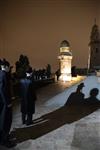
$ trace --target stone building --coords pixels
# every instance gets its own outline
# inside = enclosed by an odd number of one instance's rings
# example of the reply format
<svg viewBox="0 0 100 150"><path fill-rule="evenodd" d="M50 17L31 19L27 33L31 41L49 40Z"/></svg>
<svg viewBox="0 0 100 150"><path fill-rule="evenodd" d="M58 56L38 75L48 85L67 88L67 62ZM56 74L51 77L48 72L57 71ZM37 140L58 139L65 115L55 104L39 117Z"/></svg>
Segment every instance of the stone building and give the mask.
<svg viewBox="0 0 100 150"><path fill-rule="evenodd" d="M91 71L100 70L100 34L99 30L98 25L95 24L97 23L95 23L92 28L90 39L89 48L89 56L88 65L88 69Z"/></svg>
<svg viewBox="0 0 100 150"><path fill-rule="evenodd" d="M68 81L72 80L71 79L71 69L72 55L72 51L70 49L70 45L68 41L65 40L61 42L60 49L60 53L58 57L58 58L60 61L60 74L61 74L59 78L59 80Z"/></svg>

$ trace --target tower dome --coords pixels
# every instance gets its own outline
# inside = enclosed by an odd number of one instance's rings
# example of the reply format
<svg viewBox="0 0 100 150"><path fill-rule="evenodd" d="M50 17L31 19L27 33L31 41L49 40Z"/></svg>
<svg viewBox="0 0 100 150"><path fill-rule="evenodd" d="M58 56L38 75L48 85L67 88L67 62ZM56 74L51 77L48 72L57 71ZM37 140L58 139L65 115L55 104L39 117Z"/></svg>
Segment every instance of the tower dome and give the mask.
<svg viewBox="0 0 100 150"><path fill-rule="evenodd" d="M70 45L68 41L67 40L63 40L60 45L60 47L70 47Z"/></svg>
<svg viewBox="0 0 100 150"><path fill-rule="evenodd" d="M60 45L60 55L72 56L72 53L70 49L70 45L68 41L67 40L63 40Z"/></svg>

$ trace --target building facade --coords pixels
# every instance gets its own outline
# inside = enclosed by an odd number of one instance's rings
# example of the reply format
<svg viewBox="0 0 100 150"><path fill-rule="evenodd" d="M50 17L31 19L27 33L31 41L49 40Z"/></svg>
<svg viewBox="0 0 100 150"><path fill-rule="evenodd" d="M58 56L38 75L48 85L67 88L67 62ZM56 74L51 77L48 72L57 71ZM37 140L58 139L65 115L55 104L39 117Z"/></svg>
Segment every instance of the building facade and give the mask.
<svg viewBox="0 0 100 150"><path fill-rule="evenodd" d="M100 70L100 34L98 26L95 24L97 23L95 23L92 28L90 39L89 48L89 56L88 65L88 69L91 71Z"/></svg>
<svg viewBox="0 0 100 150"><path fill-rule="evenodd" d="M59 78L59 80L66 81L70 81L71 79L71 69L72 55L72 51L70 49L70 45L68 41L65 40L61 42L60 47L60 53L58 57L58 58L60 61L60 74L61 74Z"/></svg>

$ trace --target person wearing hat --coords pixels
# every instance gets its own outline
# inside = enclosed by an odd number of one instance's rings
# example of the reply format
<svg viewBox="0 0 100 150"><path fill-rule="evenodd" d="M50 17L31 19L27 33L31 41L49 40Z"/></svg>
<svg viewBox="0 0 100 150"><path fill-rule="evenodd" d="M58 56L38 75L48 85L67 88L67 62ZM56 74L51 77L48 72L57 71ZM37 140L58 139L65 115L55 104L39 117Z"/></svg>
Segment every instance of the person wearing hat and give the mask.
<svg viewBox="0 0 100 150"><path fill-rule="evenodd" d="M32 81L32 72L33 72L31 67L29 67L26 71L25 75L23 77L20 81L20 89L21 95L20 93L21 99L21 107L22 119L22 123L27 125L31 125L33 123L32 121L32 117L35 112L35 107L36 93L34 87L34 83Z"/></svg>
<svg viewBox="0 0 100 150"><path fill-rule="evenodd" d="M12 121L12 111L11 96L11 81L10 70L10 66L9 62L4 59L2 59L0 65L1 65L0 76L0 106L1 104L0 110L1 108L0 113L0 144L2 145L6 145L4 146L10 147L14 146L13 143L12 144L9 138L10 136L9 137Z"/></svg>
<svg viewBox="0 0 100 150"><path fill-rule="evenodd" d="M82 83L84 82L80 83L77 87L76 91L72 93L71 94L68 98L65 104L65 106L67 106L72 105L77 106L84 103L83 102L85 96L82 92L83 86L84 88L84 83Z"/></svg>

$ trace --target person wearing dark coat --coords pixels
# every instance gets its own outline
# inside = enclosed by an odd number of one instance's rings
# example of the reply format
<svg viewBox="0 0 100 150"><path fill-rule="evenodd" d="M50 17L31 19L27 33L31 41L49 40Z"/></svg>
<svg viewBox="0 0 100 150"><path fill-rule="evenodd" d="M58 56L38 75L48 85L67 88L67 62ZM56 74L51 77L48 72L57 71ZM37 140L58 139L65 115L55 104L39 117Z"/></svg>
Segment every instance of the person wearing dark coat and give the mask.
<svg viewBox="0 0 100 150"><path fill-rule="evenodd" d="M28 68L25 75L20 81L20 89L21 95L20 93L21 99L21 107L22 119L22 123L28 125L32 124L33 123L32 121L32 117L35 112L35 107L36 93L34 87L34 83L33 83L31 78L32 74L32 68Z"/></svg>
<svg viewBox="0 0 100 150"><path fill-rule="evenodd" d="M9 81L11 81L9 69L10 69L10 65L9 62L8 62L5 60L4 59L1 63L0 78L0 144L2 145L6 145L4 146L10 147L14 146L13 143L10 142L9 137L12 121L12 110L11 97L10 84L11 82Z"/></svg>
<svg viewBox="0 0 100 150"><path fill-rule="evenodd" d="M71 93L71 94L68 98L65 104L65 106L71 106L69 105L73 106L71 105L77 106L83 104L83 101L85 96L82 92L83 86L84 88L84 83L80 83L77 87L76 92Z"/></svg>

